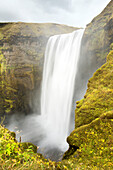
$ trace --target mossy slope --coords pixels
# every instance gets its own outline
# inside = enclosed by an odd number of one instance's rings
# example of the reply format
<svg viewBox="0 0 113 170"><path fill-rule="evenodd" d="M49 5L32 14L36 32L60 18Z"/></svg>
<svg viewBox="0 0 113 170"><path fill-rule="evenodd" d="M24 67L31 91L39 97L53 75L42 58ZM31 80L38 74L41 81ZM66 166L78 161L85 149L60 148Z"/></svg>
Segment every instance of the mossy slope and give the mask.
<svg viewBox="0 0 113 170"><path fill-rule="evenodd" d="M91 122L90 124L84 125L74 130L68 138L68 143L70 144L70 148L69 149L64 155L64 159L69 159L73 162L78 162L78 164L85 165L87 169L95 168L93 169L99 168L104 169L109 168L113 168L113 124L113 111L109 111L109 112L104 113L98 118ZM79 149L76 150L77 146Z"/></svg>
<svg viewBox="0 0 113 170"><path fill-rule="evenodd" d="M93 77L89 80L88 87L87 91L84 97L81 101L77 102L77 106L75 112L75 129L70 135L67 140L70 146L69 150L64 154L64 159L70 159L76 162L84 164L88 166L105 168L108 167L113 168L113 163L112 165L113 159L113 112L113 50L111 50L107 57L107 62L100 68L94 73Z"/></svg>
<svg viewBox="0 0 113 170"><path fill-rule="evenodd" d="M84 97L85 98L78 102L77 103L77 104L75 112L75 127L78 127L85 124L89 123L93 120L98 117L103 113L110 110L113 110L113 51L112 51L108 54L107 58L107 62L100 68L94 73L93 77L89 80L88 84L88 88Z"/></svg>

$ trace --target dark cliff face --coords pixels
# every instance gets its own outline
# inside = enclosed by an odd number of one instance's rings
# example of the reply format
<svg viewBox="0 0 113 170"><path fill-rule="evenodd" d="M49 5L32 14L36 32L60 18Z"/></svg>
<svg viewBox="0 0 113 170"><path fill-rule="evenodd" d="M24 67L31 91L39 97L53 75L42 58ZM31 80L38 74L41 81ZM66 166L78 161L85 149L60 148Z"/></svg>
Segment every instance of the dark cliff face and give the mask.
<svg viewBox="0 0 113 170"><path fill-rule="evenodd" d="M92 63L92 67L94 66L93 70L94 68L95 70L95 64L97 69L98 68L103 64L104 64L106 60L106 56L108 53L110 49L110 44L113 43L113 28L112 30L113 22L113 1L110 1L110 2L102 12L92 20L92 22L87 25L85 31L83 38L82 44L81 55L83 56L87 56L88 60Z"/></svg>
<svg viewBox="0 0 113 170"><path fill-rule="evenodd" d="M85 56L86 54L91 57L88 59L93 60L90 62L95 62L97 68L101 66L101 65L105 63L106 59L106 54L108 54L110 45L113 41L113 32L112 28L113 24L113 1L111 1L106 7L98 16L93 19L91 23L87 25L85 31L82 44L82 52Z"/></svg>
<svg viewBox="0 0 113 170"><path fill-rule="evenodd" d="M110 1L110 2L102 12L97 16L86 26L82 41L81 48L81 53L78 68L78 72L77 76L76 81L77 82L75 86L76 90L76 99L79 100L82 98L86 88L87 88L87 81L99 67L103 65L106 61L106 57L109 52L111 44L113 43L113 1Z"/></svg>
<svg viewBox="0 0 113 170"><path fill-rule="evenodd" d="M44 57L45 48L49 37L56 34L67 33L71 32L77 29L77 28L65 26L66 25L53 24L49 24L17 23L0 23L0 65L1 71L0 75L1 83L0 85L1 89L0 96L0 100L2 104L0 104L0 113L4 113L5 112L10 113L11 111L15 112L17 111L27 113L32 112L34 101L32 100L35 100L35 95L40 95L40 87L42 76ZM39 103L38 99L36 103L38 109Z"/></svg>

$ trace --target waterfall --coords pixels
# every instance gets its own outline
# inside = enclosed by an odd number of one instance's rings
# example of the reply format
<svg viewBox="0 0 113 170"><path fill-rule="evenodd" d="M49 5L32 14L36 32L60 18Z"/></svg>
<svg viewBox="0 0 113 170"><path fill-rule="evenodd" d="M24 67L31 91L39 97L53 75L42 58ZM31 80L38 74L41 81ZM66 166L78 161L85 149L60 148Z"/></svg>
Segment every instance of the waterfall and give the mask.
<svg viewBox="0 0 113 170"><path fill-rule="evenodd" d="M42 85L41 100L41 120L39 120L43 122L43 127L46 135L41 143L43 145L44 143L51 146L52 147L56 147L62 150L64 150L68 147L66 141L66 139L69 134L69 128L70 116L72 107L72 103L74 90L74 86L77 69L77 64L79 56L80 48L81 41L84 30L81 29L68 34L56 35L49 38L46 49L45 53L45 57L43 75Z"/></svg>

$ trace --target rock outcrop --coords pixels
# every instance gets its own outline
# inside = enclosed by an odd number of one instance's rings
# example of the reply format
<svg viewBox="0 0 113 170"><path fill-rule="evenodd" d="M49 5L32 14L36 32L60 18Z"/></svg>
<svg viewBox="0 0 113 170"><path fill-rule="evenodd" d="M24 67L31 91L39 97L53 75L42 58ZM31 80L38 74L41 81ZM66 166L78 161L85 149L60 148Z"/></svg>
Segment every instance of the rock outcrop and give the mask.
<svg viewBox="0 0 113 170"><path fill-rule="evenodd" d="M49 24L17 23L0 23L0 66L1 70L0 75L0 114L4 113L17 112L15 111L27 113L32 112L37 110L33 110L34 106L33 104L36 103L36 105L37 109L39 105L39 101L34 102L35 98L35 95L40 95L40 85L42 77L43 65L45 48L47 41L49 37L56 34L67 33L71 32L77 29L77 28L65 26L66 25L53 24Z"/></svg>

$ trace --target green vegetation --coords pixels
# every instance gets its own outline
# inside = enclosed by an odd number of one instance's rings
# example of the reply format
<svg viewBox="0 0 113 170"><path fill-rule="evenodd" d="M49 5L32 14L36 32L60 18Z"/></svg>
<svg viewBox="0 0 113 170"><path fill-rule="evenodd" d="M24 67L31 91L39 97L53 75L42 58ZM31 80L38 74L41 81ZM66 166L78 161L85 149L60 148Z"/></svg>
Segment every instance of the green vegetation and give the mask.
<svg viewBox="0 0 113 170"><path fill-rule="evenodd" d="M36 147L33 146L33 144L23 143L18 143L13 136L11 132L7 129L0 125L0 169L11 169L26 168L31 169L29 168L39 169L44 168L53 167L54 165L55 164L50 161L49 163L46 159L45 160L41 154L39 154L35 153L36 151ZM35 149L35 152L34 151Z"/></svg>
<svg viewBox="0 0 113 170"><path fill-rule="evenodd" d="M89 80L88 84L88 88L86 93L84 97L85 98L78 102L77 103L77 104L75 112L75 127L78 127L85 124L89 123L96 118L97 118L103 113L108 111L113 110L113 51L112 51L108 54L107 59L107 63L106 63L94 73L93 77Z"/></svg>
<svg viewBox="0 0 113 170"><path fill-rule="evenodd" d="M82 126L74 130L68 138L68 142L71 146L71 148L65 153L64 158L65 159L70 159L76 162L80 163L84 165L88 168L89 166L89 170L91 168L100 169L98 168L105 169L105 168L112 169L113 167L113 111L110 111L100 116L100 118L98 118L91 122L90 124ZM79 147L79 150L78 148L76 152L74 149L74 145Z"/></svg>
<svg viewBox="0 0 113 170"><path fill-rule="evenodd" d="M83 99L78 102L77 101L77 106L75 112L75 129L70 135L67 140L70 146L69 150L64 154L64 159L67 159L78 163L79 164L85 165L87 168L92 169L113 169L113 50L111 50L107 57L107 62L100 68L94 73L93 77L89 80L88 87L87 91ZM76 151L76 148L80 148L78 149Z"/></svg>
<svg viewBox="0 0 113 170"><path fill-rule="evenodd" d="M37 147L30 143L21 143L17 142L15 138L15 134L9 131L8 129L4 128L4 126L0 125L0 168L1 170L12 169L18 170L19 169L30 169L28 170L35 169L39 169L43 170L45 169L49 170L58 169L74 169L78 167L78 165L74 164L73 164L71 160L59 162L57 163L50 160L45 159L41 154L38 154L36 153Z"/></svg>

